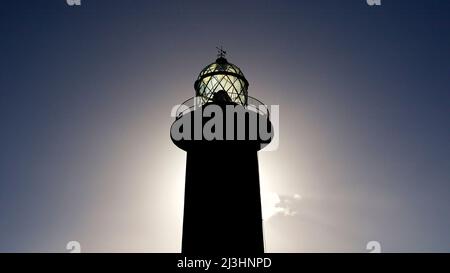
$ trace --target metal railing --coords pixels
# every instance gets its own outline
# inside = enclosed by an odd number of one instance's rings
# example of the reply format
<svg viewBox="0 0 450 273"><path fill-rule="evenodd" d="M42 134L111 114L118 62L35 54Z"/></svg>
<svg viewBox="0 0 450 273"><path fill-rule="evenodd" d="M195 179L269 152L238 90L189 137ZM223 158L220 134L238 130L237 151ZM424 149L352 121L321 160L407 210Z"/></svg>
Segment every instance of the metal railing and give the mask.
<svg viewBox="0 0 450 273"><path fill-rule="evenodd" d="M176 118L179 119L184 115L190 112L195 110L205 104L203 97L196 96L189 99L180 104L176 111ZM268 106L259 100L253 97L248 96L247 101L247 105L243 105L247 110L255 112L258 114L266 116L269 118L270 114Z"/></svg>

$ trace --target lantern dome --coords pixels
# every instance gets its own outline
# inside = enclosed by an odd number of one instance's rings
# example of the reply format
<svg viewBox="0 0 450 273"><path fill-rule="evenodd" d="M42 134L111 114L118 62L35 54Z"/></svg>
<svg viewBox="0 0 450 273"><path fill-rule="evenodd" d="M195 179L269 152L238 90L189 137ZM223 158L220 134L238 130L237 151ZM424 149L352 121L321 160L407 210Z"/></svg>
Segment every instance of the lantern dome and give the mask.
<svg viewBox="0 0 450 273"><path fill-rule="evenodd" d="M225 91L231 100L233 102L245 106L248 104L248 82L245 78L240 68L233 64L229 63L224 56L219 56L214 63L212 63L205 67L200 73L195 83L196 96L200 98L203 105L208 102L212 102L215 94L220 91Z"/></svg>

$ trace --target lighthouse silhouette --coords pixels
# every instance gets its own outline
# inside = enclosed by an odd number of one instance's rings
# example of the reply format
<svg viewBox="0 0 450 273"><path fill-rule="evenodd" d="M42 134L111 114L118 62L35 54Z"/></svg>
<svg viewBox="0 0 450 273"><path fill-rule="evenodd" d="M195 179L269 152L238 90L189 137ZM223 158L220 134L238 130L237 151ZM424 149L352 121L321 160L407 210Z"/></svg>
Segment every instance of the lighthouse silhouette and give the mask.
<svg viewBox="0 0 450 273"><path fill-rule="evenodd" d="M240 68L233 64L229 63L222 48L219 48L218 58L201 71L195 83L195 96L181 104L176 113L176 117L171 129L171 138L176 146L187 152L182 241L182 254L259 254L264 253L263 225L257 152L270 142L273 136L273 130L268 109L261 101L247 95L249 84Z"/></svg>

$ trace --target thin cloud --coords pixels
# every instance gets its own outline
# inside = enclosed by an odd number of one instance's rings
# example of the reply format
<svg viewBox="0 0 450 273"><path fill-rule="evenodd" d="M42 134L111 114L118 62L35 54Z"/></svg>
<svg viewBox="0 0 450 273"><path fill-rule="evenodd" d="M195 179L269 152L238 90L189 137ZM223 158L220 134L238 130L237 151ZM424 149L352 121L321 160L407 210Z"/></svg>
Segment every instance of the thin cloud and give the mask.
<svg viewBox="0 0 450 273"><path fill-rule="evenodd" d="M296 208L298 207L298 202L302 199L301 195L296 193L292 195L280 195L274 192L267 193L262 193L262 209L263 219L267 221L271 218L276 215L291 216L295 216L298 212Z"/></svg>

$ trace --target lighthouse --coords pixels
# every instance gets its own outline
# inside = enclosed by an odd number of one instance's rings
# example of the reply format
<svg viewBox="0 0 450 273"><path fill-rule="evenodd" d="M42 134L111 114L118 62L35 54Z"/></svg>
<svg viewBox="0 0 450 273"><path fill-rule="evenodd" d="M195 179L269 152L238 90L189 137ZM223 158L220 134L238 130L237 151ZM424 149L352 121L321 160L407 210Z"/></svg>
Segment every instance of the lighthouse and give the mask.
<svg viewBox="0 0 450 273"><path fill-rule="evenodd" d="M220 48L216 60L201 71L194 85L195 95L180 105L175 115L175 120L171 127L171 139L175 145L186 152L186 166L182 242L182 254L264 254L264 243L258 159L258 152L272 140L273 132L269 110L262 102L248 95L249 84L241 69L227 60L224 51Z"/></svg>

